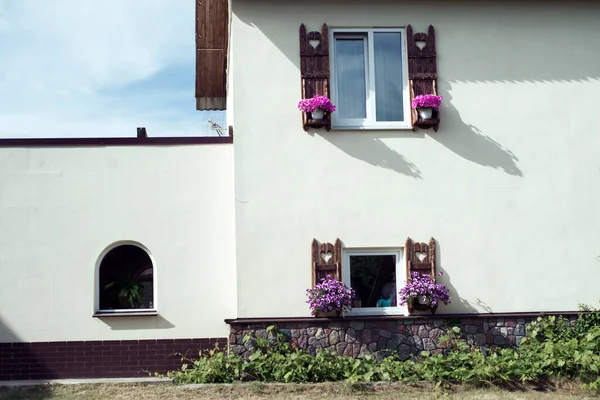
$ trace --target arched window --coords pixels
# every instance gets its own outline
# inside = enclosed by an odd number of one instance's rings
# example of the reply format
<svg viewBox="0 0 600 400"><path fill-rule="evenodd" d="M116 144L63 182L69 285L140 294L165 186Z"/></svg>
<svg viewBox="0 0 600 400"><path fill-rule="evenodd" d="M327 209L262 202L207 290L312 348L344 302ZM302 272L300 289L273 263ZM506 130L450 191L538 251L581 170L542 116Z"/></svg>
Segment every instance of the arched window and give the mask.
<svg viewBox="0 0 600 400"><path fill-rule="evenodd" d="M155 310L154 267L152 260L147 251L141 246L134 244L120 244L107 251L100 261L98 275L98 290L99 312L129 311L133 310L146 311Z"/></svg>

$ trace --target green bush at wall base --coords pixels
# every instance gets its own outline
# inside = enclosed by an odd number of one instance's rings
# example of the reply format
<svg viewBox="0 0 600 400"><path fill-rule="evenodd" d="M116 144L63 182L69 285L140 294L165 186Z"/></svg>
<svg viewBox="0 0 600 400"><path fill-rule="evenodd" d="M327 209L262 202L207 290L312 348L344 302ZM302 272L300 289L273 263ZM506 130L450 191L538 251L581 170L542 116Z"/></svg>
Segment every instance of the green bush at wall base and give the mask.
<svg viewBox="0 0 600 400"><path fill-rule="evenodd" d="M539 318L528 326L527 336L517 348L492 348L485 354L462 339L460 329L456 326L451 328L448 335L440 338L439 342L446 342L448 348L444 355L422 351L419 357L404 362L391 355L381 360L370 356L356 359L337 355L321 350L315 356L291 347L273 325L267 329L272 340L244 338L246 340L255 340L254 351L247 359L216 349L201 354L198 360L183 359L185 363L181 369L167 374L178 383L230 383L239 381L286 382L312 382L339 381L360 382L383 381L418 381L482 383L498 383L516 381L526 382L558 377L580 380L587 383L589 388L600 391L600 311L581 305L583 312L573 324L559 317Z"/></svg>

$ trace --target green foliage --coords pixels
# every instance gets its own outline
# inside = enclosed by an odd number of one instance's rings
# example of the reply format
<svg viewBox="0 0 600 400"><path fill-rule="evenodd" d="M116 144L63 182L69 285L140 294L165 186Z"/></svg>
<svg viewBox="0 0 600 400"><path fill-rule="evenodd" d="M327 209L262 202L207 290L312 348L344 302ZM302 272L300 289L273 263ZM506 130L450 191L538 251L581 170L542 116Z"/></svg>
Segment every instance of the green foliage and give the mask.
<svg viewBox="0 0 600 400"><path fill-rule="evenodd" d="M143 298L143 287L141 284L130 279L120 279L111 282L105 285L105 291L106 289L111 297L116 298L121 298L127 301L128 305L132 308L138 307L141 302Z"/></svg>
<svg viewBox="0 0 600 400"><path fill-rule="evenodd" d="M246 359L216 349L201 355L200 359L184 365L181 370L169 374L177 383L206 383L248 381L277 382L307 382L346 381L350 383L377 381L432 381L441 384L445 382L457 382L497 384L504 382L525 382L538 381L553 377L576 379L586 382L589 389L600 392L600 315L597 310L584 309L576 321L571 322L558 317L539 318L528 327L528 335L517 348L494 348L485 353L466 342L458 326L449 328L446 336L440 338L439 342L445 346L444 354L434 354L425 350L418 356L404 362L393 356L380 359L368 356L357 359L340 356L320 349L314 356L292 347L275 327L268 327L269 340L246 337L247 344L254 349L252 354Z"/></svg>

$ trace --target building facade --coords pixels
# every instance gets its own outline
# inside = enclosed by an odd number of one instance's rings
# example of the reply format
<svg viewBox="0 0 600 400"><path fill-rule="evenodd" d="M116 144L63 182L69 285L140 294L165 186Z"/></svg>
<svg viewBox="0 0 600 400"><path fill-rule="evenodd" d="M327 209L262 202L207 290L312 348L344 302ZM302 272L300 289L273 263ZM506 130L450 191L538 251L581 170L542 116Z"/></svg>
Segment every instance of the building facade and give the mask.
<svg viewBox="0 0 600 400"><path fill-rule="evenodd" d="M426 347L453 318L478 345L516 344L528 320L541 313L574 314L579 303L597 304L600 272L597 228L600 224L600 141L593 106L600 86L597 20L600 5L587 1L525 2L307 1L301 3L266 0L212 1L198 4L198 109L227 108L228 123L236 134L220 141L154 142L144 139L78 144L58 141L0 140L0 221L0 257L3 276L0 294L0 347L3 360L0 380L90 376L136 376L176 368L179 358L166 356L228 342L242 355L247 350L239 340L247 332L257 335L269 324L279 324L302 349L330 347L350 356L384 348L408 355ZM451 292L452 304L439 306L436 315L412 314L396 300L377 308L383 287L399 289L406 278L406 266L409 261L431 263ZM335 263L340 278L361 292L354 309L341 318L322 320L311 317L304 292L312 285L316 267ZM105 256L121 245L148 254L132 275L145 277L144 298L129 306L101 301L113 279L100 273ZM414 95L433 88L443 99L435 126L420 125L409 106ZM299 99L312 93L328 94L338 107L328 120L316 122L296 108ZM415 60L427 59L436 70L418 71ZM227 33L211 43L208 25ZM222 85L204 85L212 73Z"/></svg>

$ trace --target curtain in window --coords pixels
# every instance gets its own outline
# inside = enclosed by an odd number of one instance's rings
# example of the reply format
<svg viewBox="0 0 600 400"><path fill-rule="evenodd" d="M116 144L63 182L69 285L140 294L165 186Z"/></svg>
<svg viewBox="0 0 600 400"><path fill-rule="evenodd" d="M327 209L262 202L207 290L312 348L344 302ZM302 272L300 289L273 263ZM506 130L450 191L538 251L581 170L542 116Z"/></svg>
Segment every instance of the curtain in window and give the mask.
<svg viewBox="0 0 600 400"><path fill-rule="evenodd" d="M365 64L365 38L336 38L335 47L335 60L337 91L337 107L338 117L342 119L362 119L366 118L366 88L365 81L366 77Z"/></svg>
<svg viewBox="0 0 600 400"><path fill-rule="evenodd" d="M403 108L402 77L402 59L401 36L401 32L375 32L373 48L374 52L375 74L376 116L376 121L404 121Z"/></svg>

